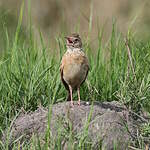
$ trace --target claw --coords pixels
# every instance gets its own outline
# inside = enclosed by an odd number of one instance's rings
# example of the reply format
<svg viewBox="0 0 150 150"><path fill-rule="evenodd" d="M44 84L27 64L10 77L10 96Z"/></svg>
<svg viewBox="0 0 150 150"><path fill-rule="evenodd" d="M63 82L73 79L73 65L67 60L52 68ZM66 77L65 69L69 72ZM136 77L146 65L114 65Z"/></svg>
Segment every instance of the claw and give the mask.
<svg viewBox="0 0 150 150"><path fill-rule="evenodd" d="M80 106L80 101L78 101L78 105Z"/></svg>
<svg viewBox="0 0 150 150"><path fill-rule="evenodd" d="M73 108L74 107L74 103L72 101L71 103L71 107Z"/></svg>

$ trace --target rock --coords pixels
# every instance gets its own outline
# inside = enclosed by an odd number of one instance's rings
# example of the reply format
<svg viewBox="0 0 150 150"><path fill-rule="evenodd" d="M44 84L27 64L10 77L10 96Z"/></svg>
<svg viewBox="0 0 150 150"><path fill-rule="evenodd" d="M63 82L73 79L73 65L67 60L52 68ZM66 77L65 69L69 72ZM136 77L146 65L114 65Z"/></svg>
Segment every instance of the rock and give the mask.
<svg viewBox="0 0 150 150"><path fill-rule="evenodd" d="M14 141L19 138L20 144L25 140L30 139L33 133L40 136L44 135L47 128L48 122L48 115L50 119L50 125L51 133L54 138L57 136L58 130L61 127L64 131L64 129L68 129L71 124L72 129L71 129L73 133L88 136L93 145L94 149L98 149L101 146L102 149L112 150L114 147L114 145L119 149L123 150L128 149L128 145L130 144L130 141L133 137L136 130L136 127L129 113L124 106L119 103L114 101L112 102L104 102L102 103L96 102L92 105L82 101L79 107L76 103L72 109L70 106L70 102L64 102L52 105L52 111L45 108L38 108L35 112L27 113L21 113L17 118L12 124L10 131L10 138L9 145L11 146ZM6 135L4 134L2 138L4 142L6 139ZM63 149L67 149L66 147L66 143ZM86 130L88 132L82 132Z"/></svg>

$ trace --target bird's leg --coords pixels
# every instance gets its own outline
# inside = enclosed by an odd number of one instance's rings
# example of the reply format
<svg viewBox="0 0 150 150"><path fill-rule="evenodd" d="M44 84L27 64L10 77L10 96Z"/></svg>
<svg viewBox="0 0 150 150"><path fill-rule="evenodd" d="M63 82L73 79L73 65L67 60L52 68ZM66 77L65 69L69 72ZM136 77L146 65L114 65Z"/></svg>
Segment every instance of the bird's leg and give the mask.
<svg viewBox="0 0 150 150"><path fill-rule="evenodd" d="M72 88L69 84L69 88L71 100L71 106L73 107L74 106L73 102L72 93Z"/></svg>
<svg viewBox="0 0 150 150"><path fill-rule="evenodd" d="M78 86L77 90L78 96L78 105L80 105L80 88Z"/></svg>

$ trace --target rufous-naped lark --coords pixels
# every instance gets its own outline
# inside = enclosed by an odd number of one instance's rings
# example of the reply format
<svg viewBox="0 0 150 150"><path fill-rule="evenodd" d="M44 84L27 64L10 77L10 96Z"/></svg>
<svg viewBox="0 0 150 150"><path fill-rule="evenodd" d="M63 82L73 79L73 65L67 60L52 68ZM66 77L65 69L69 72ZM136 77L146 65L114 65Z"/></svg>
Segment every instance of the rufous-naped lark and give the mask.
<svg viewBox="0 0 150 150"><path fill-rule="evenodd" d="M65 87L68 91L68 96L67 100L70 101L71 101L71 105L73 108L73 100L72 95L74 90L77 90L78 96L78 105L80 105L80 87L84 81L85 81L88 74L89 66L88 60L82 48L82 42L80 36L77 34L73 34L70 36L64 37L66 38L66 42L67 50L65 54L63 55L60 68L61 75L61 79Z"/></svg>

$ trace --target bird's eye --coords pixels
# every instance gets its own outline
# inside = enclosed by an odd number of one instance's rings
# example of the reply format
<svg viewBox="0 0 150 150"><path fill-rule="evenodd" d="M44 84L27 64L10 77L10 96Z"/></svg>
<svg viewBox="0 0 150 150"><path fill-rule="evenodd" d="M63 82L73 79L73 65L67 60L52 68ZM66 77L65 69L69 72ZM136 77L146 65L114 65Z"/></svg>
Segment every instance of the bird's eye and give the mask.
<svg viewBox="0 0 150 150"><path fill-rule="evenodd" d="M76 42L78 42L78 39L73 40Z"/></svg>

